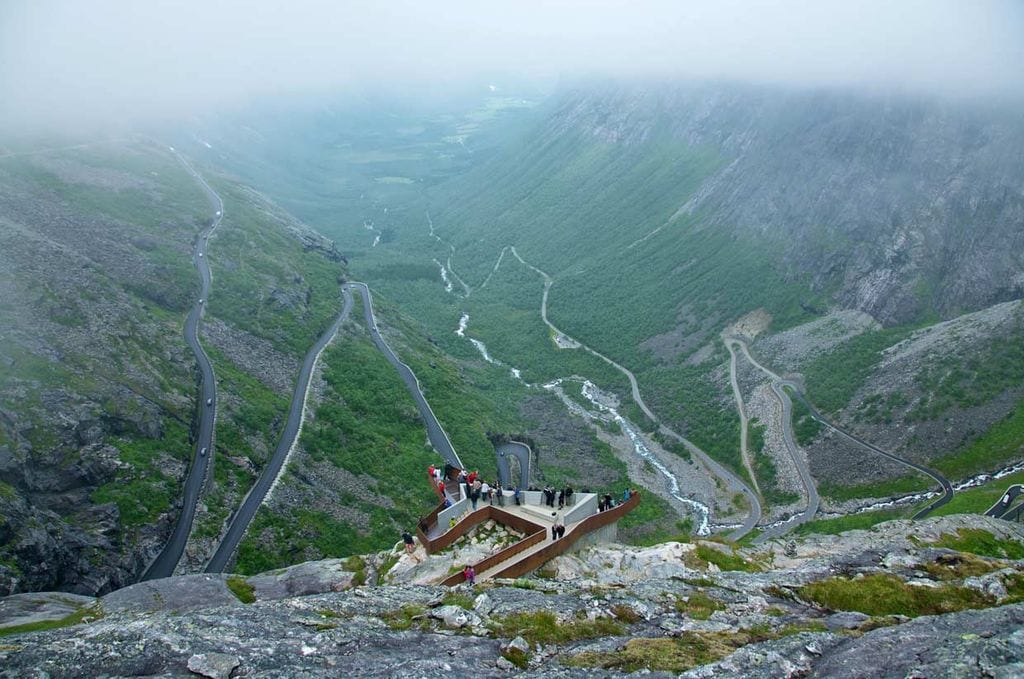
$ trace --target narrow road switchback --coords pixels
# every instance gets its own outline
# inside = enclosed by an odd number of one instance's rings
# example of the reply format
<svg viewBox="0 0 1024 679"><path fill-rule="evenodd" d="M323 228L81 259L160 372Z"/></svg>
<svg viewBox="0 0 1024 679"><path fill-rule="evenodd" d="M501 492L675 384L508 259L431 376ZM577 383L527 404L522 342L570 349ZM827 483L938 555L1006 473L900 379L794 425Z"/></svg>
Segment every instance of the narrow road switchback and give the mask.
<svg viewBox="0 0 1024 679"><path fill-rule="evenodd" d="M556 336L562 340L559 345L579 347L610 365L625 375L629 382L633 399L637 405L652 422L656 424L662 434L679 442L694 456L699 460L710 473L722 480L731 494L742 494L749 506L749 510L742 524L729 535L730 539L737 540L751 531L760 520L762 511L758 495L743 481L735 474L713 459L708 454L693 443L664 424L645 403L640 392L637 379L631 371L608 357L564 333L551 323L547 315L547 300L553 280L549 275L525 261L519 254L514 246L510 246L510 251L519 262L542 277L544 284L542 297L541 314L542 320Z"/></svg>
<svg viewBox="0 0 1024 679"><path fill-rule="evenodd" d="M199 341L199 329L205 303L210 294L212 278L206 253L211 236L223 219L224 208L222 199L187 161L171 146L170 150L201 187L215 212L210 225L199 234L193 249L193 261L200 275L200 289L199 294L185 321L184 336L195 358L201 375L198 426L192 463L184 487L181 512L170 537L161 552L143 574L142 581L171 576L183 553L191 529L200 492L208 475L213 448L217 394L213 368Z"/></svg>
<svg viewBox="0 0 1024 679"><path fill-rule="evenodd" d="M232 517L228 528L205 570L208 574L224 572L259 507L277 482L283 469L297 442L305 415L310 381L317 362L324 349L333 339L342 325L348 317L352 307L352 298L347 289L343 287L343 308L332 324L308 351L301 366L294 390L286 423L275 451L236 513Z"/></svg>

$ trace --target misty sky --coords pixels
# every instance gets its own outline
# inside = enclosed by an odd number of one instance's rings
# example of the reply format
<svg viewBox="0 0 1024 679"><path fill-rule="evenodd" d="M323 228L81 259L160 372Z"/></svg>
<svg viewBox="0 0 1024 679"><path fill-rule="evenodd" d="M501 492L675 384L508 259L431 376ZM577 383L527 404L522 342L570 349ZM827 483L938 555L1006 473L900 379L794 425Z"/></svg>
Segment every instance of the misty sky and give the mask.
<svg viewBox="0 0 1024 679"><path fill-rule="evenodd" d="M687 0L470 2L327 0L1 0L0 5L0 125L11 127L33 122L128 122L157 117L173 118L222 106L239 105L250 97L323 90L351 83L453 82L492 73L544 79L593 75L722 78L793 85L868 86L960 96L1024 99L1024 2L1013 0Z"/></svg>

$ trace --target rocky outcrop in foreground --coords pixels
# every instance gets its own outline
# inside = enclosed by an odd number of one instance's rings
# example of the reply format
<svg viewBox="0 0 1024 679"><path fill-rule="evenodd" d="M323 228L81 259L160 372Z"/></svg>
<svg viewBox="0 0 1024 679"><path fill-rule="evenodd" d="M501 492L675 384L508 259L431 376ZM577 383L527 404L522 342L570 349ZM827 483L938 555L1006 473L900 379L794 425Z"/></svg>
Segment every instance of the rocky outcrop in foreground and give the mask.
<svg viewBox="0 0 1024 679"><path fill-rule="evenodd" d="M364 676L611 676L647 669L655 676L716 677L905 677L1020 676L1024 669L1024 594L1024 529L979 517L946 517L915 524L892 521L873 530L810 538L781 554L779 546L739 551L716 542L669 543L641 549L605 544L554 560L536 578L452 589L412 585L362 586L368 561L383 564L370 579L381 579L398 553L374 558L315 562L248 578L205 575L187 576L139 584L97 599L56 594L17 595L0 601L0 677L146 676L205 677L337 676L345 671ZM26 631L48 625L74 625L47 631Z"/></svg>

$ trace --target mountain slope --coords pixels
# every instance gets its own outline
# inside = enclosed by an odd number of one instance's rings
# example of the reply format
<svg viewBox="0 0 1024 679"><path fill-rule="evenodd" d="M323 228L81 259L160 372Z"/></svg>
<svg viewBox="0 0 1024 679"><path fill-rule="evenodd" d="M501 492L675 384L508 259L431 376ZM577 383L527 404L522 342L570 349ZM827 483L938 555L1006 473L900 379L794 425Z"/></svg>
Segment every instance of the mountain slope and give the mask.
<svg viewBox="0 0 1024 679"><path fill-rule="evenodd" d="M142 139L89 144L82 148L36 152L0 158L0 218L3 339L0 387L0 592L56 588L94 595L134 582L160 549L176 518L182 481L193 455L193 417L198 408L193 359L181 334L185 313L197 297L198 276L190 261L193 239L212 217L208 203L191 176L167 149ZM249 483L265 449L273 446L276 421L272 389L295 378L286 369L265 370L267 359L304 343L338 308L339 255L325 239L284 218L258 196L221 179L227 214L210 244L214 283L203 331L221 387L213 462L216 490L206 498L196 526L202 532L209 511L223 518ZM273 256L242 252L258 243L276 250Z"/></svg>

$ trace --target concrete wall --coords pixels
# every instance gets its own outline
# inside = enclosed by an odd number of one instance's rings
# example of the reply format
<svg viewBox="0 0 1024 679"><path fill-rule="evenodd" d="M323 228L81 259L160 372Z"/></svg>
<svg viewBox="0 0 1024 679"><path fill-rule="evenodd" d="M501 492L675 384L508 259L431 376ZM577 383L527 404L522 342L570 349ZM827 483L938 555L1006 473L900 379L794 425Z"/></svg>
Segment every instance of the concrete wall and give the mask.
<svg viewBox="0 0 1024 679"><path fill-rule="evenodd" d="M602 544L612 543L617 541L617 523L612 523L608 525L595 530L583 536L567 550L570 553L575 552L587 547Z"/></svg>
<svg viewBox="0 0 1024 679"><path fill-rule="evenodd" d="M465 498L455 503L450 507L438 513L438 524L443 530L447 530L450 518L454 517L457 521L466 512L471 509L471 503Z"/></svg>
<svg viewBox="0 0 1024 679"><path fill-rule="evenodd" d="M597 512L598 508L598 499L596 494L590 494L574 493L573 496L578 503L564 515L564 521L566 525L578 522Z"/></svg>

